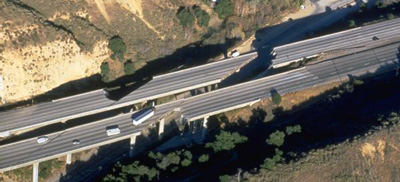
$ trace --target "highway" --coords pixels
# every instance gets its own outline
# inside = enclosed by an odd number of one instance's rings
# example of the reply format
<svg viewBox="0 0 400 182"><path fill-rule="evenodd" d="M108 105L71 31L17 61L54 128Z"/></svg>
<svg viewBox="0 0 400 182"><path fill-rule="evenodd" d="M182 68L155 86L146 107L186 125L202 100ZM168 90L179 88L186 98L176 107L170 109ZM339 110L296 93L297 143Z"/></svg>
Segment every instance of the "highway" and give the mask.
<svg viewBox="0 0 400 182"><path fill-rule="evenodd" d="M286 65L292 62L300 60L306 57L312 57L325 52L341 49L348 49L364 47L370 44L380 43L385 42L389 42L399 37L400 31L400 18L391 20L362 27L360 27L340 32L319 37L284 45L282 46L275 47L273 51L276 55L274 59L272 60L272 64L274 67L278 67ZM380 40L372 40L375 35Z"/></svg>
<svg viewBox="0 0 400 182"><path fill-rule="evenodd" d="M227 59L199 66L178 71L162 75L156 76L150 81L129 94L118 101L109 100L102 90L98 90L73 96L55 101L37 104L23 108L4 112L0 112L0 123L2 126L0 129L0 136L7 136L12 132L43 126L80 117L98 113L126 106L133 104L174 94L218 83L225 78L236 71L256 57L258 53L254 52L239 57Z"/></svg>
<svg viewBox="0 0 400 182"><path fill-rule="evenodd" d="M88 124L78 126L62 131L47 135L49 139L49 141L43 144L37 144L36 137L18 142L0 146L0 171L5 171L17 168L31 164L36 161L40 161L66 155L68 153L81 151L93 148L129 138L134 134L140 132L151 123L154 123L159 118L171 111L179 102L174 102L172 103L156 106L156 110L155 115L139 126L133 126L131 118L132 113L125 114ZM118 125L122 133L112 136L106 136L106 126ZM80 145L73 145L72 142L75 139L80 139Z"/></svg>
<svg viewBox="0 0 400 182"><path fill-rule="evenodd" d="M253 52L241 56L199 66L154 77L153 79L141 87L119 100L115 105L119 107L125 106L162 97L210 85L220 83L223 79L236 72L242 67L252 60L257 57L257 52Z"/></svg>
<svg viewBox="0 0 400 182"><path fill-rule="evenodd" d="M8 111L0 113L0 132L0 136L7 136L8 132L21 131L19 130L29 129L67 120L100 112L105 108L110 106L115 102L107 98L104 89L99 89L101 90L97 90L61 99L50 102L41 103L26 107L18 109Z"/></svg>
<svg viewBox="0 0 400 182"><path fill-rule="evenodd" d="M138 127L133 126L130 117L132 113L118 116L108 119L79 126L49 135L50 141L43 145L37 144L35 138L0 146L0 171L5 171L31 164L32 162L41 161L103 145L128 138L133 134L139 132L146 126L158 121L157 120L163 115L179 107L181 113L187 120L192 121L237 108L254 103L262 99L269 97L271 89L277 90L280 95L305 89L335 81L343 81L348 79L348 74L358 75L377 72L375 71L384 72L399 66L398 56L400 43L395 44L389 45L328 60L324 62L300 68L287 72L220 89L196 96L157 106L156 107L156 114L142 125ZM113 137L107 137L105 133L105 126L118 124L121 130L121 135ZM72 145L73 139L80 139L82 144L76 145Z"/></svg>
<svg viewBox="0 0 400 182"><path fill-rule="evenodd" d="M281 94L285 94L301 90L329 82L347 80L349 74L354 76L377 72L383 72L394 69L399 66L398 55L398 51L400 44L396 43L366 51L355 53L348 56L344 56L313 65L271 76L220 89L183 100L185 101L181 105L182 116L191 121L199 119L211 115L242 107L258 101L259 99L263 99L270 96L270 92L273 88Z"/></svg>

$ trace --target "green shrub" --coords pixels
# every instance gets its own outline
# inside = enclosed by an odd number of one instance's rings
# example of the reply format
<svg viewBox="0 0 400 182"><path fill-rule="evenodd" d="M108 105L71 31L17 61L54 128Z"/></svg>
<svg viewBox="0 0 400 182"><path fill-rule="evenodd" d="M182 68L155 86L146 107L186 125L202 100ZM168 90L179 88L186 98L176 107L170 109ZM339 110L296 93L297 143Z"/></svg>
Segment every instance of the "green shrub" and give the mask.
<svg viewBox="0 0 400 182"><path fill-rule="evenodd" d="M287 135L290 135L294 133L301 133L301 127L300 125L296 125L294 126L287 126L285 130Z"/></svg>
<svg viewBox="0 0 400 182"><path fill-rule="evenodd" d="M278 147L282 146L284 142L285 133L278 130L276 131L275 132L270 134L268 139L265 141L270 145L274 145Z"/></svg>
<svg viewBox="0 0 400 182"><path fill-rule="evenodd" d="M229 175L223 175L219 177L220 182L230 182L230 178Z"/></svg>
<svg viewBox="0 0 400 182"><path fill-rule="evenodd" d="M124 71L126 75L130 75L135 73L136 71L136 70L133 63L130 61L126 62L124 64Z"/></svg>
<svg viewBox="0 0 400 182"><path fill-rule="evenodd" d="M232 150L238 144L243 143L247 141L247 138L248 137L239 135L240 134L236 132L232 133L224 131L220 131L222 132L216 136L216 140L215 141L210 143L206 143L206 148L213 148L214 152L227 151Z"/></svg>
<svg viewBox="0 0 400 182"><path fill-rule="evenodd" d="M279 105L280 104L282 99L280 94L276 92L274 92L273 94L272 92L271 98L272 96L272 101L275 105Z"/></svg>
<svg viewBox="0 0 400 182"><path fill-rule="evenodd" d="M355 28L356 26L356 24L354 20L349 20L348 23L348 27L351 28Z"/></svg>
<svg viewBox="0 0 400 182"><path fill-rule="evenodd" d="M124 58L124 53L126 50L126 46L122 38L118 36L114 36L109 40L108 47L113 53L111 56L112 59L115 59L116 55L122 63L123 60Z"/></svg>
<svg viewBox="0 0 400 182"><path fill-rule="evenodd" d="M181 161L181 165L185 167L189 166L192 162L192 161L188 159L185 159Z"/></svg>
<svg viewBox="0 0 400 182"><path fill-rule="evenodd" d="M109 63L107 62L103 62L100 67L101 69L101 71L102 81L107 82L111 81L110 80L109 76L110 72Z"/></svg>
<svg viewBox="0 0 400 182"><path fill-rule="evenodd" d="M266 169L273 169L275 167L276 163L273 159L269 158L267 158L263 161L265 162L259 167Z"/></svg>
<svg viewBox="0 0 400 182"><path fill-rule="evenodd" d="M395 18L395 16L391 13L390 12L387 16L388 20L391 20Z"/></svg>
<svg viewBox="0 0 400 182"><path fill-rule="evenodd" d="M221 19L225 19L225 18L230 16L234 14L234 5L231 0L221 0L215 7L214 11L217 13L219 18Z"/></svg>
<svg viewBox="0 0 400 182"><path fill-rule="evenodd" d="M200 156L198 160L200 163L203 163L208 161L209 159L209 155L205 154L204 154Z"/></svg>
<svg viewBox="0 0 400 182"><path fill-rule="evenodd" d="M198 26L203 27L208 27L210 19L210 17L208 13L200 8L201 7L195 6L193 7L195 18L196 16Z"/></svg>
<svg viewBox="0 0 400 182"><path fill-rule="evenodd" d="M195 18L192 13L191 13L189 9L181 7L178 11L177 15L176 15L181 25L182 26L184 27L193 26L195 19Z"/></svg>

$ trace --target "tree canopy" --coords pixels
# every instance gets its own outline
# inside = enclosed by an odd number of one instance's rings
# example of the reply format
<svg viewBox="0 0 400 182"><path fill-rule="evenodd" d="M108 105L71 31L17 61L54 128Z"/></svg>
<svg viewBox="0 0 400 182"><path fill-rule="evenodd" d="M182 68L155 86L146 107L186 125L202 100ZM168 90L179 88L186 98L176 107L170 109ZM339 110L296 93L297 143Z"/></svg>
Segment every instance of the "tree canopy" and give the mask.
<svg viewBox="0 0 400 182"><path fill-rule="evenodd" d="M238 144L243 143L247 141L247 138L248 137L239 135L240 134L236 132L232 133L224 131L220 131L222 132L216 136L216 140L213 142L208 143L206 144L206 148L213 148L214 152L227 151L232 150Z"/></svg>
<svg viewBox="0 0 400 182"><path fill-rule="evenodd" d="M190 9L181 7L178 11L177 15L177 19L178 18L181 25L182 26L184 27L193 26L195 19L194 15L190 12Z"/></svg>
<svg viewBox="0 0 400 182"><path fill-rule="evenodd" d="M193 8L194 14L197 20L197 24L201 27L208 27L210 19L210 17L208 13L200 8L199 6L194 6Z"/></svg>
<svg viewBox="0 0 400 182"><path fill-rule="evenodd" d="M113 53L111 56L112 59L115 59L115 56L117 56L121 62L122 62L124 58L124 54L126 50L126 46L123 40L120 36L114 36L109 40L108 47Z"/></svg>
<svg viewBox="0 0 400 182"><path fill-rule="evenodd" d="M234 5L231 0L221 0L215 7L214 11L217 13L219 18L221 19L225 19L225 18L234 14Z"/></svg>
<svg viewBox="0 0 400 182"><path fill-rule="evenodd" d="M107 82L111 81L110 80L109 76L110 72L109 63L107 62L103 62L100 67L101 71L102 81Z"/></svg>
<svg viewBox="0 0 400 182"><path fill-rule="evenodd" d="M103 178L103 182L124 182L133 180L137 182L146 181L152 181L157 175L158 171L154 168L150 168L146 166L142 165L139 164L139 161L136 161L131 164L127 165L122 165L118 162L113 169L113 172L117 174L116 176L109 174Z"/></svg>
<svg viewBox="0 0 400 182"><path fill-rule="evenodd" d="M284 142L285 133L281 131L277 130L279 131L275 131L275 132L270 134L268 139L266 141L268 144L277 146L278 147L282 146Z"/></svg>

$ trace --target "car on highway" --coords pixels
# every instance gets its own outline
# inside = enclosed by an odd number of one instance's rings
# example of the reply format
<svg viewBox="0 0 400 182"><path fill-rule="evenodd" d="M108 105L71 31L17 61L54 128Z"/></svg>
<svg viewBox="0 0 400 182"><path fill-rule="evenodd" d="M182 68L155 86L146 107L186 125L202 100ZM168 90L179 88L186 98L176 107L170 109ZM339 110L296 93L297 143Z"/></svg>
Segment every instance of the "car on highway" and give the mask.
<svg viewBox="0 0 400 182"><path fill-rule="evenodd" d="M115 135L120 134L120 130L118 126L119 125L113 125L115 126L110 126L106 127L106 132L107 136L111 136Z"/></svg>
<svg viewBox="0 0 400 182"><path fill-rule="evenodd" d="M237 57L241 54L236 50L235 50L231 52L231 57Z"/></svg>
<svg viewBox="0 0 400 182"><path fill-rule="evenodd" d="M143 109L143 110L133 114L132 117L133 126L134 125L136 126L142 123L154 115L154 111L155 111L154 107L150 108Z"/></svg>
<svg viewBox="0 0 400 182"><path fill-rule="evenodd" d="M37 143L40 143L38 144L43 143L44 143L48 141L48 137L46 136L41 136L37 138Z"/></svg>
<svg viewBox="0 0 400 182"><path fill-rule="evenodd" d="M76 139L72 141L73 145L76 145L80 144L80 140Z"/></svg>

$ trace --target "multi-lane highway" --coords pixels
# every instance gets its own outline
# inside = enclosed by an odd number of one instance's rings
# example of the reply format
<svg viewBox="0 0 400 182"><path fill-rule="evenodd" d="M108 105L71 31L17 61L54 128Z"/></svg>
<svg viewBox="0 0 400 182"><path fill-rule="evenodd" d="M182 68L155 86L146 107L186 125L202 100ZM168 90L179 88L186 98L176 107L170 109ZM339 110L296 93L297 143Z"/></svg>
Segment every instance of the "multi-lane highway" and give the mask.
<svg viewBox="0 0 400 182"><path fill-rule="evenodd" d="M400 43L395 44L389 45L336 58L320 63L291 71L240 84L224 88L204 94L186 99L181 105L181 111L183 116L189 120L196 120L210 115L219 113L255 102L259 99L269 97L272 89L276 89L280 94L284 94L308 88L328 82L337 81L343 81L347 79L349 75L357 76L369 73L382 72L394 69L399 66L398 56Z"/></svg>
<svg viewBox="0 0 400 182"><path fill-rule="evenodd" d="M214 84L219 83L225 78L237 71L246 64L257 57L257 52L253 52L239 57L227 59L222 61L217 62L191 68L154 77L151 81L119 100L115 105L119 107L129 105L136 103L174 94Z"/></svg>
<svg viewBox="0 0 400 182"><path fill-rule="evenodd" d="M27 107L8 111L0 113L0 136L7 136L11 132L29 129L67 120L100 112L105 108L109 107L115 102L108 99L105 92L102 88L101 90L97 90L53 101L54 102L48 102L37 104Z"/></svg>
<svg viewBox="0 0 400 182"><path fill-rule="evenodd" d="M31 164L37 161L44 161L44 160L66 155L72 152L82 151L129 138L134 134L140 132L148 125L157 121L157 119L170 112L172 107L173 108L180 103L177 102L161 105L156 107L155 115L139 126L133 126L131 117L133 113L126 114L88 124L82 125L58 132L52 134L46 135L49 139L45 144L38 144L35 138L25 140L15 143L11 143L6 145L0 146L0 171L5 171ZM122 133L112 136L106 136L106 126L118 125ZM80 144L75 145L71 142L75 139L80 140Z"/></svg>
<svg viewBox="0 0 400 182"><path fill-rule="evenodd" d="M383 72L396 68L399 64L399 51L400 43L389 45L336 58L320 63L308 66L283 73L244 83L212 91L208 93L162 105L156 106L156 115L151 118L142 125L138 127L133 126L130 118L132 114L127 114L104 120L76 127L63 131L49 135L50 141L43 145L37 143L35 138L0 146L0 171L4 171L30 164L36 161L41 161L74 152L110 143L127 138L133 134L141 131L146 126L157 121L164 114L172 111L176 108L179 108L181 113L187 120L191 121L244 106L253 103L270 96L270 92L273 88L281 94L298 91L329 82L344 80L348 79L349 74L356 75L360 75L368 73ZM105 132L108 125L119 125L121 130L121 134L114 137L107 137ZM76 145L72 144L73 139L80 139L82 144Z"/></svg>
<svg viewBox="0 0 400 182"><path fill-rule="evenodd" d="M307 57L307 58L315 56L322 53L330 51L350 49L366 47L370 44L384 43L389 42L393 40L400 39L400 19L395 19L387 21L353 29L306 40L280 46L274 48L273 53L276 57L272 60L272 64L274 67L278 67L286 65L292 62L300 60Z"/></svg>
<svg viewBox="0 0 400 182"><path fill-rule="evenodd" d="M154 99L218 83L226 77L233 73L256 57L258 53L254 52L245 55L199 66L154 77L151 81L124 97L118 101L114 101L107 98L104 90L98 90L50 102L38 104L23 108L0 113L0 136L8 136L11 132L20 131L63 121L106 111L137 103Z"/></svg>

